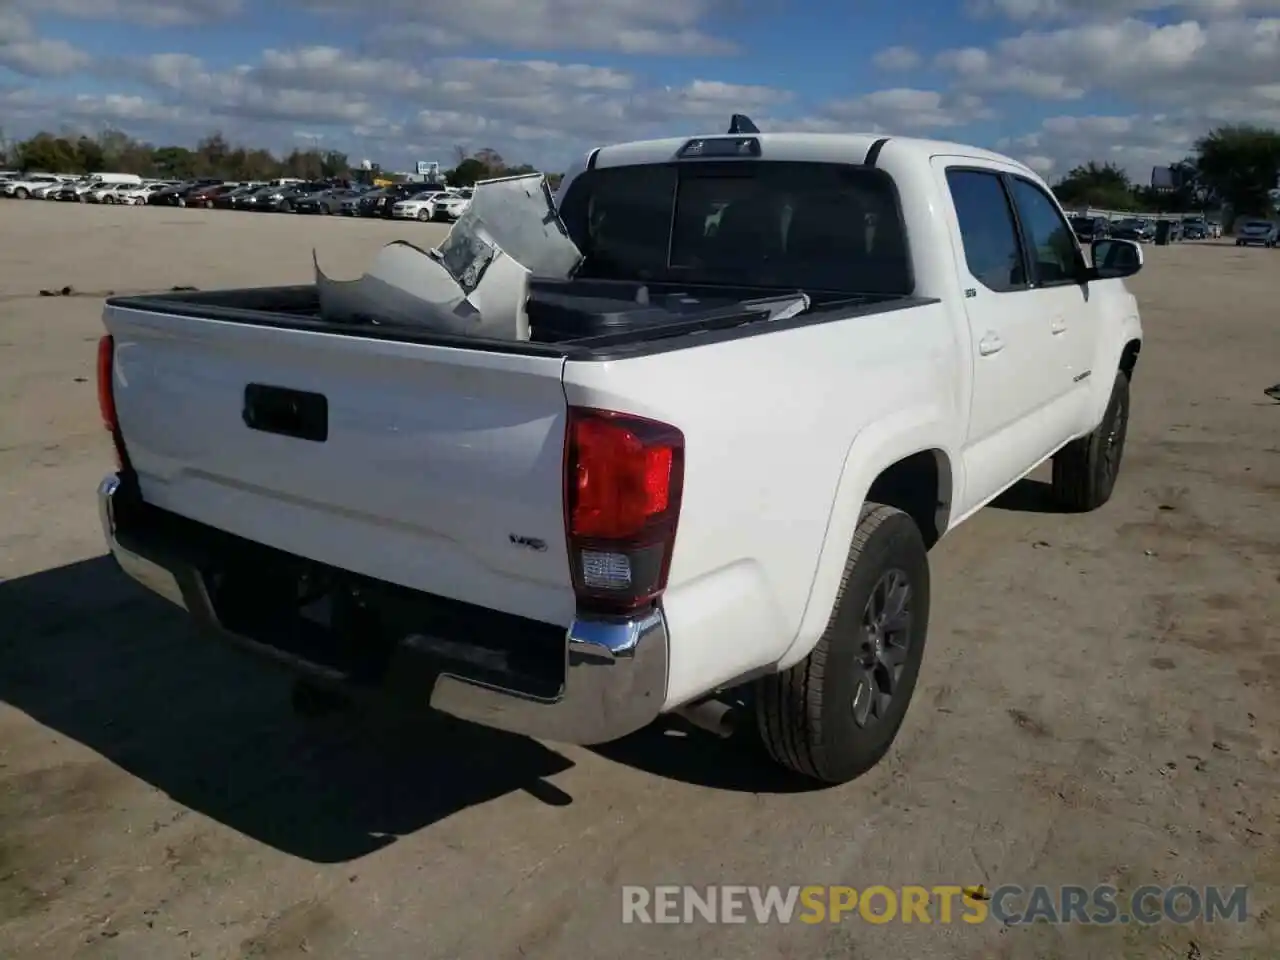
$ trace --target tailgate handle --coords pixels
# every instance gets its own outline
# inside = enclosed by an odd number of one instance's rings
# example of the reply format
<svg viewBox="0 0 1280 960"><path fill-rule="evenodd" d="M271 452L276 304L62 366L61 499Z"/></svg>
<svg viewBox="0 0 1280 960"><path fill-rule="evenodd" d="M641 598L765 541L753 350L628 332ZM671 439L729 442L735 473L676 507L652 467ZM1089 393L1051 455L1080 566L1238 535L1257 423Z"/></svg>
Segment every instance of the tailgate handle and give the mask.
<svg viewBox="0 0 1280 960"><path fill-rule="evenodd" d="M252 383L245 386L242 419L249 429L316 442L326 442L328 434L328 409L327 398L321 394L262 384Z"/></svg>

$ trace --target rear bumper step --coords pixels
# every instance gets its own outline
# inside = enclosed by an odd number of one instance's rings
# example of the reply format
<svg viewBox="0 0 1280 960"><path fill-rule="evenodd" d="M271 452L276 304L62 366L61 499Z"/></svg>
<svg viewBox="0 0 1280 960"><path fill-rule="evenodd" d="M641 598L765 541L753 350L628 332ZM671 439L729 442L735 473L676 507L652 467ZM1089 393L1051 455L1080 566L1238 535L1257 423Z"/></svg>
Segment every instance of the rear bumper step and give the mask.
<svg viewBox="0 0 1280 960"><path fill-rule="evenodd" d="M395 643L383 672L372 682L309 652L307 644L276 642L269 636L249 635L229 629L218 613L209 587L214 561L205 546L168 532L147 521L153 510L128 493L117 474L111 474L98 487L99 512L108 547L123 571L143 586L187 611L204 632L301 675L361 696L387 697L429 707L444 713L493 728L556 742L586 744L610 742L644 727L657 718L666 696L668 640L665 618L658 608L637 619L619 621L579 617L563 635L563 677L556 692L521 689L474 664L479 658L441 653L457 645L458 637L439 638L412 633Z"/></svg>

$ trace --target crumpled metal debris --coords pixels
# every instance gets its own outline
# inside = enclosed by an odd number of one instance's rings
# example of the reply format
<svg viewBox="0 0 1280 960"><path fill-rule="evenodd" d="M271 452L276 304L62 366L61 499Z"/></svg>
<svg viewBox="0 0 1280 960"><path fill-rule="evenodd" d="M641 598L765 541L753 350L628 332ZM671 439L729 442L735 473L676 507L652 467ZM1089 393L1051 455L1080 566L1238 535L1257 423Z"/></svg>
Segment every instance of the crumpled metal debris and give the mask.
<svg viewBox="0 0 1280 960"><path fill-rule="evenodd" d="M558 216L547 182L540 173L477 183L469 206L437 249L425 250L401 240L384 246L367 272L357 280L335 281L324 274L313 251L321 318L338 322L423 326L443 333L499 339L529 340L530 331L526 310L531 276L568 280L584 259Z"/></svg>

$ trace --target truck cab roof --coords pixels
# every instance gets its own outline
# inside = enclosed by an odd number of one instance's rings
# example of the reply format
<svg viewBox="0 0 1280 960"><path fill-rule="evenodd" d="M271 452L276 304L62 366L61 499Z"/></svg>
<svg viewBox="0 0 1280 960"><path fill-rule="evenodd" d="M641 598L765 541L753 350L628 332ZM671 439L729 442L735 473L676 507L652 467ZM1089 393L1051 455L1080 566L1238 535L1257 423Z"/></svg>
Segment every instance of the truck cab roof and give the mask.
<svg viewBox="0 0 1280 960"><path fill-rule="evenodd" d="M588 165L593 168L669 162L693 141L753 140L759 144L759 152L752 155L755 159L781 161L836 162L874 162L881 149L891 144L895 153L912 153L922 158L940 155L972 157L976 161L1015 167L1033 177L1040 179L1029 168L1007 156L969 145L937 140L894 136L875 133L780 133L728 134L719 133L638 141L602 147L594 151Z"/></svg>

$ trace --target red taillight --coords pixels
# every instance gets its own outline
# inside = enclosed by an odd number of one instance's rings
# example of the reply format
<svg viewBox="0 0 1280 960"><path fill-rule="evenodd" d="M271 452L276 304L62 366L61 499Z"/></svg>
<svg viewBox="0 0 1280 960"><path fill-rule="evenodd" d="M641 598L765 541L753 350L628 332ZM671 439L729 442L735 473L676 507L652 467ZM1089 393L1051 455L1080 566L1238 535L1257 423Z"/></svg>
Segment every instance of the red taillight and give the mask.
<svg viewBox="0 0 1280 960"><path fill-rule="evenodd" d="M104 335L99 339L97 361L97 387L100 412L105 428L114 433L118 425L115 407L113 386L114 340L111 335Z"/></svg>
<svg viewBox="0 0 1280 960"><path fill-rule="evenodd" d="M569 408L566 444L565 495L566 526L575 589L581 604L624 612L652 602L665 588L675 536L683 484L684 438L678 429L656 421L595 409Z"/></svg>
<svg viewBox="0 0 1280 960"><path fill-rule="evenodd" d="M128 459L122 435L120 430L115 402L113 373L114 363L114 338L110 335L104 335L99 339L97 362L97 387L100 412L104 426L111 434L118 467L124 470L128 470Z"/></svg>

